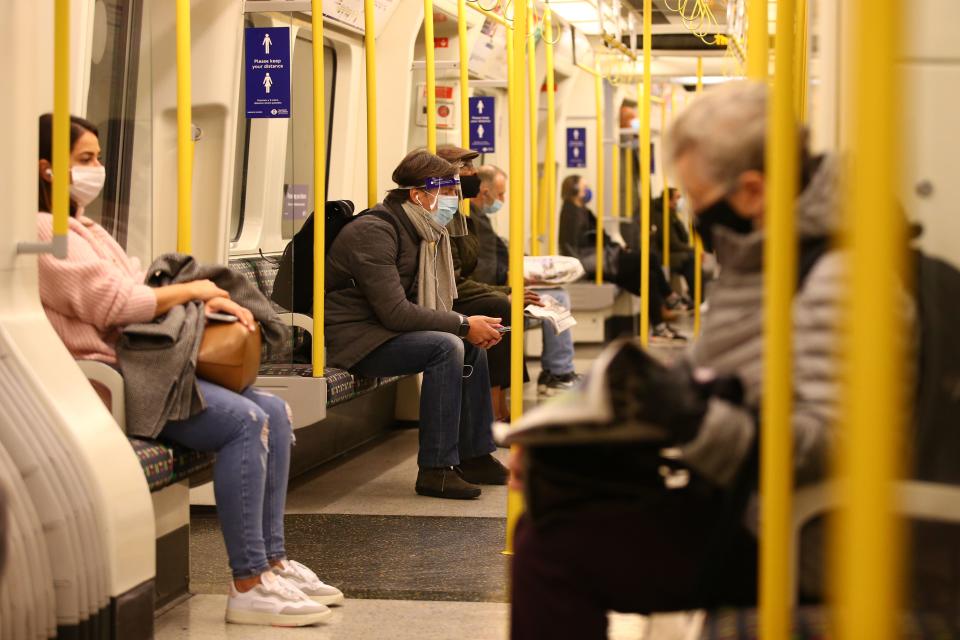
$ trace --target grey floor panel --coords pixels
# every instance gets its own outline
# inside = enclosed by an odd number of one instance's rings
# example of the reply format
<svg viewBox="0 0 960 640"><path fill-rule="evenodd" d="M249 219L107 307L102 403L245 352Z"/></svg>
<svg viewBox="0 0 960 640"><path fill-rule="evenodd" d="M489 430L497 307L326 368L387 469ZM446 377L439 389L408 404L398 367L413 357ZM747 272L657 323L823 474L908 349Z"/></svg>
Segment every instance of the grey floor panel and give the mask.
<svg viewBox="0 0 960 640"><path fill-rule="evenodd" d="M268 638L278 640L309 638L314 640L448 640L453 637L474 640L507 640L508 606L500 603L402 601L382 600L348 600L343 607L334 608L334 614L328 623L309 628L287 629L229 625L224 622L225 597L201 594L160 617L156 622L155 636L157 640L217 640L225 638L239 640Z"/></svg>
<svg viewBox="0 0 960 640"><path fill-rule="evenodd" d="M504 544L505 520L489 518L421 517L313 514L294 514L286 517L286 544L289 557L307 564L326 582L342 589L349 598L482 602L506 602L507 558L501 554ZM225 551L217 520L211 517L196 517L192 520L191 543L191 592L196 593L226 593L230 578Z"/></svg>

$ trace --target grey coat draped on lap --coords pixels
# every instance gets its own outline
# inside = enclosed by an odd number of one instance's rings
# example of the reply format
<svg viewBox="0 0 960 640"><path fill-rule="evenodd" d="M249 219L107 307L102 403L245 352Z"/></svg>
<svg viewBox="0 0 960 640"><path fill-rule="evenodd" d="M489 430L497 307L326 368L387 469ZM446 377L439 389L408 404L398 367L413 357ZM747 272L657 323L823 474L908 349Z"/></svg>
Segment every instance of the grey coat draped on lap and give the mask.
<svg viewBox="0 0 960 640"><path fill-rule="evenodd" d="M169 421L183 420L205 409L205 402L196 383L195 371L198 351L206 321L202 302L197 301L174 307L167 313L151 322L128 325L123 330L117 349L118 362L125 384L127 435L155 438ZM289 329L280 321L268 299L243 276L223 265L201 265L188 255L166 254L156 260L147 271L146 284L155 287L207 279L228 292L234 302L248 309L260 324L264 341L270 345L278 347L289 338Z"/></svg>

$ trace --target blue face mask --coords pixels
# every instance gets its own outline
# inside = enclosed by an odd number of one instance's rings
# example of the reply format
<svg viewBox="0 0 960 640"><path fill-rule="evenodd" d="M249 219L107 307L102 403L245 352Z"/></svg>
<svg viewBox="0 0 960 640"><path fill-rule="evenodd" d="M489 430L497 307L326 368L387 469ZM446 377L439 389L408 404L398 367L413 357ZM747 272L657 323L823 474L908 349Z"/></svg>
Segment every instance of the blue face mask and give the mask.
<svg viewBox="0 0 960 640"><path fill-rule="evenodd" d="M431 214L436 222L445 227L455 216L459 209L459 196L446 196L440 195L438 201L437 210Z"/></svg>
<svg viewBox="0 0 960 640"><path fill-rule="evenodd" d="M593 195L592 191L588 186L585 191L585 193L583 197L583 201L584 205L585 205L591 202Z"/></svg>
<svg viewBox="0 0 960 640"><path fill-rule="evenodd" d="M504 203L496 198L490 205L484 207L483 211L485 214L492 215L498 213L501 209Z"/></svg>

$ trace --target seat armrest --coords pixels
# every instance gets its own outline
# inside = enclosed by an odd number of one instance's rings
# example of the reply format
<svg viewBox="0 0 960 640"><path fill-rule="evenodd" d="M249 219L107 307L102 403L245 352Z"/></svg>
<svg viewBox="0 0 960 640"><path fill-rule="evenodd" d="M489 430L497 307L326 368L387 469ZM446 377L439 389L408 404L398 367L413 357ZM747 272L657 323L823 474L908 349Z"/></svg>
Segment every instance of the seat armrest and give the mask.
<svg viewBox="0 0 960 640"><path fill-rule="evenodd" d="M281 313L277 315L284 324L302 329L312 336L313 332L313 320L311 317L304 314L296 313Z"/></svg>
<svg viewBox="0 0 960 640"><path fill-rule="evenodd" d="M90 360L76 360L77 364L86 377L92 382L96 382L107 388L111 396L111 413L122 431L126 432L125 417L125 408L124 381L122 376L116 369L102 362Z"/></svg>

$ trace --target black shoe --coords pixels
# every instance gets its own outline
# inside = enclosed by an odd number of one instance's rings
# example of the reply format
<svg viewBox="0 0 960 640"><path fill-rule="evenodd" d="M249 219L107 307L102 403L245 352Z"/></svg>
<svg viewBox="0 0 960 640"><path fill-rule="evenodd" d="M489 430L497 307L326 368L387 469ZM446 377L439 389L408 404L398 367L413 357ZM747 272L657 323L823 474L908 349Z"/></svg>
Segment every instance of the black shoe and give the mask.
<svg viewBox="0 0 960 640"><path fill-rule="evenodd" d="M481 494L481 488L467 482L451 467L443 468L421 468L418 473L415 489L418 494L432 497L464 500L478 498Z"/></svg>
<svg viewBox="0 0 960 640"><path fill-rule="evenodd" d="M509 476L509 470L491 454L486 455L462 461L456 469L460 476L467 482L475 484L498 485L505 485Z"/></svg>
<svg viewBox="0 0 960 640"><path fill-rule="evenodd" d="M537 389L539 395L552 396L572 389L580 379L580 375L573 372L565 374L553 374L549 372L544 372L539 375Z"/></svg>

